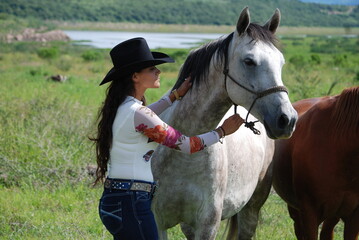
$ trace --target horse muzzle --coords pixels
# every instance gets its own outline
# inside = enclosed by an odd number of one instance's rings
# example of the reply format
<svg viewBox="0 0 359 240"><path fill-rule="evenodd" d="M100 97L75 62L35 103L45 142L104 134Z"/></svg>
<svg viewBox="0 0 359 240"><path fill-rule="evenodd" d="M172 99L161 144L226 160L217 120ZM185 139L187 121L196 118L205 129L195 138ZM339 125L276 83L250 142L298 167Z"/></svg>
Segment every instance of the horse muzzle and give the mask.
<svg viewBox="0 0 359 240"><path fill-rule="evenodd" d="M271 117L268 115L264 117L263 122L264 125L267 133L267 136L272 139L283 139L290 138L293 133L294 132L296 123L298 119L298 115L294 109L293 110L287 113L282 112L275 117L276 118Z"/></svg>

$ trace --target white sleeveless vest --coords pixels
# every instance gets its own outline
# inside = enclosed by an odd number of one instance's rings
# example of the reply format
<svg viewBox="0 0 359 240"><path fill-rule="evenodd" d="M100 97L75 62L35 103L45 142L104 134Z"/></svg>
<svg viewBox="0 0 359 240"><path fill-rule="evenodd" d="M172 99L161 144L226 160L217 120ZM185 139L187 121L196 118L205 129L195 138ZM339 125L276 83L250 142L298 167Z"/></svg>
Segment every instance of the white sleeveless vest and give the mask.
<svg viewBox="0 0 359 240"><path fill-rule="evenodd" d="M135 112L143 103L136 98L128 96L118 109L116 115L112 128L113 136L112 146L110 150L110 158L108 166L108 178L132 179L153 182L153 177L151 169L151 156L153 152L158 145L156 142L148 142L149 138L139 132L136 132L134 124L134 118Z"/></svg>

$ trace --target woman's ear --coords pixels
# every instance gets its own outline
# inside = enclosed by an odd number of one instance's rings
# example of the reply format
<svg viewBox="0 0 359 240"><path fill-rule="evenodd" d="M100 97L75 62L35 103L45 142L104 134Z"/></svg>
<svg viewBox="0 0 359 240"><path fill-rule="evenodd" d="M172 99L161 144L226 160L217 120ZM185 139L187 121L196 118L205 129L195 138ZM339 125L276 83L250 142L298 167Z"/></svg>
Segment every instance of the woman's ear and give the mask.
<svg viewBox="0 0 359 240"><path fill-rule="evenodd" d="M134 83L138 83L140 79L139 78L139 74L136 72L135 71L132 75L132 77L131 77Z"/></svg>

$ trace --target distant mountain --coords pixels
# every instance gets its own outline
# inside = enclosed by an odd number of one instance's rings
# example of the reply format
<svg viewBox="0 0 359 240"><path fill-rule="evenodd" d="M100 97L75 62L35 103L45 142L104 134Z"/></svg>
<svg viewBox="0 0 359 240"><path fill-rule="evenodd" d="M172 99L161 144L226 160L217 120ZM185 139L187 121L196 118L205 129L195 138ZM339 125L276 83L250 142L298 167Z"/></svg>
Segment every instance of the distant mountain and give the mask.
<svg viewBox="0 0 359 240"><path fill-rule="evenodd" d="M316 3L324 4L337 5L345 5L352 6L359 5L359 0L300 0L301 2Z"/></svg>
<svg viewBox="0 0 359 240"><path fill-rule="evenodd" d="M279 8L282 13L281 26L293 26L350 27L359 27L359 5L354 7L343 5L336 5L305 3L302 1L331 2L343 3L354 2L358 2L359 0L268 0L158 0L144 1L146 0L102 0L100 1L78 0L0 0L0 24L2 19L9 15L21 18L45 20L74 21L109 22L159 23L166 24L191 24L214 25L231 25L238 19L238 15L244 6L249 6L252 21L261 23L270 17L276 8Z"/></svg>

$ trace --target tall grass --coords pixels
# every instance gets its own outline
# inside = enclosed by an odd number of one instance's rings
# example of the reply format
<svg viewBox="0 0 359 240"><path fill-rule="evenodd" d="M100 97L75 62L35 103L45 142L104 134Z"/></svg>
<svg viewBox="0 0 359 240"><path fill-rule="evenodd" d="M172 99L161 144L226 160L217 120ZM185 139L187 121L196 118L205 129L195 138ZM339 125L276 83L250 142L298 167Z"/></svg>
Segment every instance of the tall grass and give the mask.
<svg viewBox="0 0 359 240"><path fill-rule="evenodd" d="M100 222L97 213L97 203L101 193L101 187L92 188L94 157L94 147L87 137L94 134L97 111L103 100L106 86L98 87L99 83L111 66L107 50L90 49L65 43L16 43L8 44L0 43L0 72L1 76L0 93L0 239L110 239L109 235ZM340 39L336 42L320 37L282 38L283 50L287 62L283 70L283 80L290 90L290 99L294 101L304 98L340 93L343 88L359 84L359 72L358 39ZM284 202L273 192L264 207L256 239L295 239L291 220L288 216ZM189 50L169 49L161 49L177 59L177 64L160 65L162 88L148 91L147 98L150 103L156 100L172 87L177 77L177 73ZM178 226L169 231L170 239L178 240L184 238ZM62 83L53 81L48 78L57 74L66 75L68 80ZM331 52L327 50L328 46L332 46ZM339 234L335 239L342 239Z"/></svg>

